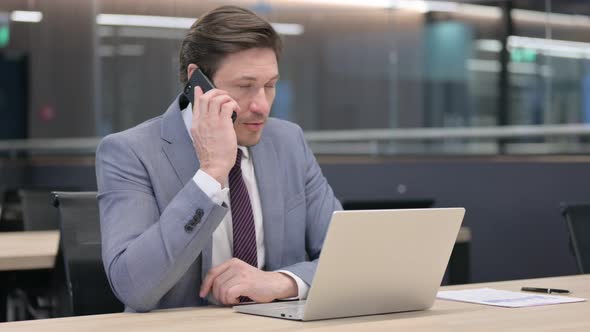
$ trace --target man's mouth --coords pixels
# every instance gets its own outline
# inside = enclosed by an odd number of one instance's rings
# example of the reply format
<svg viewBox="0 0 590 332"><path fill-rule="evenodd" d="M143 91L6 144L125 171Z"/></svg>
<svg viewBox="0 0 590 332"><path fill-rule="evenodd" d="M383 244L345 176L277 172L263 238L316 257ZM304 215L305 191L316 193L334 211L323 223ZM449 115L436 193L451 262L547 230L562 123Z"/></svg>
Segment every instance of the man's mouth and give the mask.
<svg viewBox="0 0 590 332"><path fill-rule="evenodd" d="M264 121L261 121L257 122L244 122L244 125L248 128L254 130L261 130L264 125Z"/></svg>

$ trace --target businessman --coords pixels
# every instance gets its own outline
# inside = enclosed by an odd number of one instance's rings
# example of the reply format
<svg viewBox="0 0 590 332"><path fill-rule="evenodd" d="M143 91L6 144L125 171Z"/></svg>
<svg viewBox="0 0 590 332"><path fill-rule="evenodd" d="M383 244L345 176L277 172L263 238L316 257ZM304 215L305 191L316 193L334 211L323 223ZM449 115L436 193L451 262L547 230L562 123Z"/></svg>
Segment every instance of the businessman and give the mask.
<svg viewBox="0 0 590 332"><path fill-rule="evenodd" d="M286 121L269 118L279 74L277 62L281 51L280 38L269 23L247 10L231 6L225 6L206 13L190 29L180 49L180 80L184 84L198 68L211 79L216 88L204 93L199 87L194 90L194 106L182 95L176 98L164 114L125 131L105 137L97 149L96 165L101 222L103 263L113 291L129 311L147 311L164 308L215 304L230 305L246 301L269 302L276 299L295 298L304 299L311 284L332 212L341 208L306 142L300 127ZM237 120L232 124L232 111L237 113Z"/></svg>

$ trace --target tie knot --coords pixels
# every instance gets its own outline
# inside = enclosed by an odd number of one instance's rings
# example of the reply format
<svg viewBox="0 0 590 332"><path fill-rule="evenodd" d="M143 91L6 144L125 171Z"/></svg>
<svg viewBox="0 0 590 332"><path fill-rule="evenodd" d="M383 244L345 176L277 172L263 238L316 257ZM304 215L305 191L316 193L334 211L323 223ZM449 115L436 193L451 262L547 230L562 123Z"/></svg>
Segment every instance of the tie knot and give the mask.
<svg viewBox="0 0 590 332"><path fill-rule="evenodd" d="M237 150L236 161L234 167L235 168L240 168L241 164L242 153L241 149L238 148Z"/></svg>

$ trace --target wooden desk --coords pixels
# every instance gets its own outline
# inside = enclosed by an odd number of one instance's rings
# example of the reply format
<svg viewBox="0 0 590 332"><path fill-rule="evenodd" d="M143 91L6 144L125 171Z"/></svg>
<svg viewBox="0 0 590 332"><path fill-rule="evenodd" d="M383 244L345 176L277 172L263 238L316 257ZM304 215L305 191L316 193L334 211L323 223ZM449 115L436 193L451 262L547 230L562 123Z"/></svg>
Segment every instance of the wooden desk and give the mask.
<svg viewBox="0 0 590 332"><path fill-rule="evenodd" d="M59 237L59 231L39 231L17 232L0 232L0 271L9 271L35 269L46 269L53 268L58 249Z"/></svg>
<svg viewBox="0 0 590 332"><path fill-rule="evenodd" d="M191 331L306 331L490 331L554 331L558 330L579 331L590 331L590 302L512 309L456 302L437 300L430 310L423 311L307 322L297 322L235 313L232 309L215 307L178 309L141 314L124 313L32 321L0 323L0 330L4 332L69 331L83 331L87 332L100 331ZM443 287L444 290L475 288L484 286L507 290L517 290L524 285L531 286L564 288L573 291L573 296L590 298L590 275L574 276Z"/></svg>

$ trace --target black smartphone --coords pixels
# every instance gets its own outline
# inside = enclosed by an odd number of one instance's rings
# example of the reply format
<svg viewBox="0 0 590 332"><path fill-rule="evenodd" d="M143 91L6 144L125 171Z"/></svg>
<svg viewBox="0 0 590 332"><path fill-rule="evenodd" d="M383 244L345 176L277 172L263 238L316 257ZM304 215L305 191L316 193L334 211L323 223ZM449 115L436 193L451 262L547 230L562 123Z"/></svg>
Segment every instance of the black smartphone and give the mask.
<svg viewBox="0 0 590 332"><path fill-rule="evenodd" d="M194 88L199 85L204 93L214 88L215 88L213 84L205 74L198 67L192 74L183 91L184 95L190 101L193 106L194 104ZM237 115L234 110L231 117L233 122L235 122Z"/></svg>

